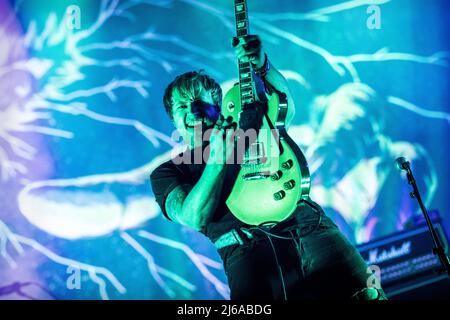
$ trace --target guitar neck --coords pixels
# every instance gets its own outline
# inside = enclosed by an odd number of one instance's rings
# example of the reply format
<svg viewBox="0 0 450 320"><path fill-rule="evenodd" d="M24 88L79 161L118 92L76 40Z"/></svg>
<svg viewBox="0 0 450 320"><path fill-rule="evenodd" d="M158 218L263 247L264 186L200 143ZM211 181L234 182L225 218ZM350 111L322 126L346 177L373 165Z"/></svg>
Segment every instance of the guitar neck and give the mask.
<svg viewBox="0 0 450 320"><path fill-rule="evenodd" d="M252 70L251 62L242 62L238 61L238 69L240 89L240 97L241 105L244 106L253 103L255 100L255 93ZM234 0L234 7L236 27L236 34L238 38L245 36L249 34L248 16L247 5L247 0Z"/></svg>

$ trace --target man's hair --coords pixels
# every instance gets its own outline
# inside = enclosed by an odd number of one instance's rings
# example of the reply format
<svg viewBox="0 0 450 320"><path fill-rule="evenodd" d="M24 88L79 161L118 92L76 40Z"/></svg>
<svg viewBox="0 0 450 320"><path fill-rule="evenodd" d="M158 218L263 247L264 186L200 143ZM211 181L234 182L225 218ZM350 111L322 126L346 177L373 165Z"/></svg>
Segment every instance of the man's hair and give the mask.
<svg viewBox="0 0 450 320"><path fill-rule="evenodd" d="M173 119L172 108L172 98L175 91L178 95L187 99L194 100L198 99L204 93L210 92L212 98L215 105L216 105L220 108L222 101L222 91L220 85L213 79L200 70L201 71L195 71L187 72L176 77L168 86L165 91L163 100L166 111L171 119Z"/></svg>

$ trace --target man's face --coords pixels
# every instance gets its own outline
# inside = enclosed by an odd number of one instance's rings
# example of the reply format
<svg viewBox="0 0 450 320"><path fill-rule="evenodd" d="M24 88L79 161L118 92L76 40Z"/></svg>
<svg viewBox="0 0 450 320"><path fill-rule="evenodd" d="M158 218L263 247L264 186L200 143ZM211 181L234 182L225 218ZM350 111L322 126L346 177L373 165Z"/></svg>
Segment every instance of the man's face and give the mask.
<svg viewBox="0 0 450 320"><path fill-rule="evenodd" d="M215 105L211 96L209 93L205 93L194 100L182 97L175 91L172 97L172 112L174 125L181 135L187 145L191 148L202 146L205 141L204 135L207 130L212 128L219 115L219 107Z"/></svg>

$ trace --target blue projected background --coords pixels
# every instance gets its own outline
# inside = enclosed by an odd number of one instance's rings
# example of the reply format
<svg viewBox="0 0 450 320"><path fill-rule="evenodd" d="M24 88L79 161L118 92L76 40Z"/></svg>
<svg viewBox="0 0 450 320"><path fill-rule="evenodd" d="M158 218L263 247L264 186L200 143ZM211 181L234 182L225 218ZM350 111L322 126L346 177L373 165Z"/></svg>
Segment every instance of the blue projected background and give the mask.
<svg viewBox="0 0 450 320"><path fill-rule="evenodd" d="M193 231L163 219L151 191L149 175L154 168L168 159L177 142L171 139L173 128L162 106L163 90L176 75L189 70L204 69L219 81L226 91L236 80L237 68L231 41L234 31L231 0L166 0L90 1L86 0L22 1L0 1L0 299L225 299L229 297L229 289L218 255L209 240ZM408 195L410 190L405 178L395 169L394 160L402 154L411 161L428 208L439 210L449 230L449 191L450 76L450 14L448 1L372 0L311 0L249 1L251 32L260 35L271 61L288 79L296 104L296 116L288 132L306 153L312 172L312 198L321 205L353 243L361 243L406 228L419 209Z"/></svg>

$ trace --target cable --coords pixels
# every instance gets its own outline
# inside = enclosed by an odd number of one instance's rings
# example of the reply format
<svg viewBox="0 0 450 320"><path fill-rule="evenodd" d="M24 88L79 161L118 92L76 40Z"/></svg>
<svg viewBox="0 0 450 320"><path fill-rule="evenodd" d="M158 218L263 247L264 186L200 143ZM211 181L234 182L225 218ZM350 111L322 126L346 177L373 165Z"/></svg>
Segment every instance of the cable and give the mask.
<svg viewBox="0 0 450 320"><path fill-rule="evenodd" d="M297 233L297 237L300 241L300 238L309 235L319 227L322 221L322 211L318 209L314 204L304 199L302 200L315 211L319 216L318 220L315 226L305 234L301 235L300 234L299 226L297 225L286 229L284 229L290 233L291 237L286 237L275 234L268 231L264 229L264 225L270 224L274 225L268 228L271 228L279 222L272 221L265 222L257 226L249 228L239 228L243 231L245 230L247 231L258 230L264 233L267 237L271 245L274 255L280 278L281 283L283 290L284 298L287 302L287 296L285 283L283 274L282 269L279 263L278 258L275 247L272 241L271 237L272 237L284 240L290 240L294 241L295 246L300 259L301 261L301 255L300 244L297 240L292 231L296 229Z"/></svg>
<svg viewBox="0 0 450 320"><path fill-rule="evenodd" d="M281 239L286 240L291 240L291 238L290 237L286 237L275 234L263 229L264 228L262 228L258 226L259 227L253 228L259 230L264 233L268 236L272 236L272 237Z"/></svg>
<svg viewBox="0 0 450 320"><path fill-rule="evenodd" d="M310 234L317 229L320 225L322 221L322 211L316 208L316 206L308 201L307 200L303 200L306 204L312 208L319 216L318 220L314 228L313 228L306 233L301 235L299 231L298 233L298 237L304 237ZM265 222L255 227L249 228L245 228L249 230L254 230L256 229L261 231L267 235L267 234L276 238L287 240L291 240L293 238L291 237L286 237L280 236L263 229L264 225L269 224L275 224L279 222L275 222L269 221L270 222ZM297 229L298 231L298 225L296 225L286 229L286 231L292 231L292 229Z"/></svg>
<svg viewBox="0 0 450 320"><path fill-rule="evenodd" d="M274 253L276 264L278 268L279 273L284 295L284 300L287 301L287 296L286 289L285 285L284 278L281 267L279 263L276 251L272 241L269 235L267 235L269 241L271 245L272 249Z"/></svg>
<svg viewBox="0 0 450 320"><path fill-rule="evenodd" d="M294 242L298 253L300 257L300 243L298 242L297 244L297 240L294 235L291 229L289 232L290 233L292 238L291 238ZM299 240L300 242L300 239L298 239ZM299 236L298 238L300 238Z"/></svg>
<svg viewBox="0 0 450 320"><path fill-rule="evenodd" d="M305 274L305 270L303 266L303 261L304 257L302 257L301 248L302 244L301 246L300 240L301 241L300 237L298 237L298 243L292 231L289 231L292 237L293 242L294 241L297 252L297 255L299 260L299 264L300 270L303 275Z"/></svg>

